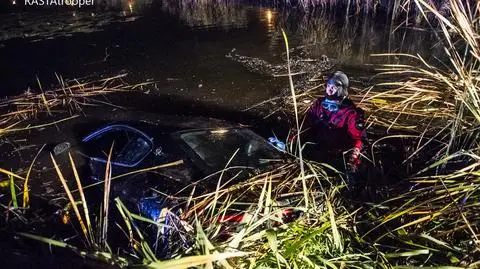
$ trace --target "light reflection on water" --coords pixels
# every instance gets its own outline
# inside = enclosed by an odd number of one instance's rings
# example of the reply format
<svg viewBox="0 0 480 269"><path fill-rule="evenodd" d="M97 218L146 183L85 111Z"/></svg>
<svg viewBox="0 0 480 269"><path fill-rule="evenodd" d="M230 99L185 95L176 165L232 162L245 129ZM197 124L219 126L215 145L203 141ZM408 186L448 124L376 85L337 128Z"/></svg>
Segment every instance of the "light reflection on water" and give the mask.
<svg viewBox="0 0 480 269"><path fill-rule="evenodd" d="M427 56L432 54L432 42L433 35L425 31L414 30L414 25L410 24L409 27L399 28L390 25L390 19L382 18L380 14L362 14L365 15L351 14L347 16L340 11L336 10L334 12L318 10L311 12L305 12L304 10L290 9L277 10L273 8L256 7L242 5L223 0L211 1L204 1L186 0L182 1L170 0L163 0L161 6L162 10L178 18L186 25L193 28L222 28L226 30L233 28L251 28L252 18L265 25L266 36L269 40L272 55L278 54L283 47L283 38L281 34L281 28L285 29L292 45L305 47L309 54L313 57L324 55L337 59L341 62L351 65L385 61L385 59L376 60L370 56L373 54L398 52L419 53Z"/></svg>
<svg viewBox="0 0 480 269"><path fill-rule="evenodd" d="M269 36L276 31L276 26L275 28L276 23L277 13L275 10L267 8L268 9L261 9L259 10L259 14L260 20L264 22L265 23L267 27L267 31L269 35Z"/></svg>
<svg viewBox="0 0 480 269"><path fill-rule="evenodd" d="M221 0L219 1L205 1L187 0L183 1L171 0L164 0L159 2L162 11L176 17L186 25L193 28L222 28L226 30L234 28L243 28L247 27L248 21L247 7L238 3Z"/></svg>

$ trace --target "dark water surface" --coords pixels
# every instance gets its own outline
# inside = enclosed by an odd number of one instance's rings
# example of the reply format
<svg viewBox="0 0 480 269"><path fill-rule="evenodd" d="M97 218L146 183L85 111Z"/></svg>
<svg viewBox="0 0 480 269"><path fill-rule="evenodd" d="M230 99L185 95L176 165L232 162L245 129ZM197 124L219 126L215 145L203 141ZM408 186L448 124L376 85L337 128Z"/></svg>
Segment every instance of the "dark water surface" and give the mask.
<svg viewBox="0 0 480 269"><path fill-rule="evenodd" d="M369 77L372 63L386 62L386 58L373 58L369 54L393 51L430 52L432 47L431 38L422 32L400 28L395 30L389 26L390 22L379 10L376 14L352 14L347 16L340 10L317 10L309 12L294 8L288 9L265 7L231 1L124 1L99 1L94 7L84 8L61 7L57 8L5 6L0 16L0 92L2 97L17 94L29 89L38 90L36 76L41 81L43 89L47 89L56 84L56 73L66 79L96 79L128 71L130 84L154 80L153 86L143 89L150 94L179 96L191 100L237 109L241 109L277 95L281 89L288 86L287 78L270 78L251 73L224 56L235 47L239 54L260 58L279 63L283 61L284 44L280 28L285 28L290 40L290 47L303 46L309 57L314 58L326 55L339 61L339 68L347 70L352 77Z"/></svg>

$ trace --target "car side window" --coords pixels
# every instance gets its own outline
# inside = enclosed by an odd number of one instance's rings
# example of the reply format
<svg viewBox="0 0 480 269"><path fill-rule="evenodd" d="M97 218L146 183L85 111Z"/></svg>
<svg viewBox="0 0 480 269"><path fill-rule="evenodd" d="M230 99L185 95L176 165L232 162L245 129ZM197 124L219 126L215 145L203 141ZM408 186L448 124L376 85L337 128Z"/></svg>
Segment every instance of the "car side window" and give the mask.
<svg viewBox="0 0 480 269"><path fill-rule="evenodd" d="M89 153L89 157L93 158L98 161L105 162L107 161L109 152L113 143L113 149L111 159L113 164L123 166L132 167L137 165L151 151L153 146L148 137L132 128L122 127L123 126L113 127L110 126L99 130L84 138L84 144Z"/></svg>

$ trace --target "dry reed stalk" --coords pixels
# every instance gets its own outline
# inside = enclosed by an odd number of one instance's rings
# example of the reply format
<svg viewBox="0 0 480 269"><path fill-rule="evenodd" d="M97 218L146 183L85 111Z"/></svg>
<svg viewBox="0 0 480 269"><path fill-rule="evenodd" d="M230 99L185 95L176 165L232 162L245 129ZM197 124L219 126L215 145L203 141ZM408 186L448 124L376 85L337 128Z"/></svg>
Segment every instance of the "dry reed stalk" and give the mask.
<svg viewBox="0 0 480 269"><path fill-rule="evenodd" d="M66 181L63 175L52 154L50 152L50 156L53 163L58 176L66 193L70 203L72 206L76 215L77 219L78 220L82 231L84 235L86 240L91 244L87 228L86 227L77 205L70 190Z"/></svg>
<svg viewBox="0 0 480 269"><path fill-rule="evenodd" d="M86 82L82 83L75 80L67 84L61 77L58 77L60 88L51 90L44 91L40 86L41 92L39 94L28 92L15 96L0 101L0 135L5 133L14 126L20 124L24 121L34 118L39 114L45 112L50 116L56 108L66 109L71 111L80 111L82 106L98 103L106 104L108 103L93 98L97 96L114 93L130 91L141 85L146 85L149 83L144 83L137 85L126 85L122 80L127 74L121 74L116 76L91 82ZM21 128L16 129L21 131Z"/></svg>
<svg viewBox="0 0 480 269"><path fill-rule="evenodd" d="M74 173L74 177L76 181L82 203L83 208L84 212L84 216L85 218L88 231L88 235L91 240L88 242L94 242L94 237L92 229L88 207L83 190L83 189L78 172L76 168L76 166L72 156L70 152L69 153L69 158L73 173Z"/></svg>
<svg viewBox="0 0 480 269"><path fill-rule="evenodd" d="M28 182L29 184L30 175L34 164L36 160L44 148L45 146L44 144L37 153L30 165L28 169L27 174L25 178L23 189L23 207L25 208L29 207L30 198L29 193Z"/></svg>
<svg viewBox="0 0 480 269"><path fill-rule="evenodd" d="M107 247L107 241L108 223L109 209L110 199L109 201L111 183L112 173L111 158L114 146L113 142L108 155L108 156L105 173L104 193L103 206L103 212L102 216L103 216L101 233L100 244L104 249Z"/></svg>

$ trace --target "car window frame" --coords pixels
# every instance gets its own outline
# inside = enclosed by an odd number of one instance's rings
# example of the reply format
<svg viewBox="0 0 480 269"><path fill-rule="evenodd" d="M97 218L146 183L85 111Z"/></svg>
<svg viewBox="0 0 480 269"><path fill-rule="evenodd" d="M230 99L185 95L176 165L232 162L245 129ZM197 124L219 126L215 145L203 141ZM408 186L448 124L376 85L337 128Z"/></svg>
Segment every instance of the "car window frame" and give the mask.
<svg viewBox="0 0 480 269"><path fill-rule="evenodd" d="M130 168L138 166L154 149L153 139L145 133L131 126L123 124L113 124L106 126L96 130L86 136L82 140L82 144L90 141L96 137L105 133L112 130L121 130L130 131L137 134L145 139L148 144L150 148L148 152L144 153L146 154L136 162L132 164L128 164L114 161L109 162L113 165ZM103 163L107 163L107 160L102 158L88 156L91 160Z"/></svg>

